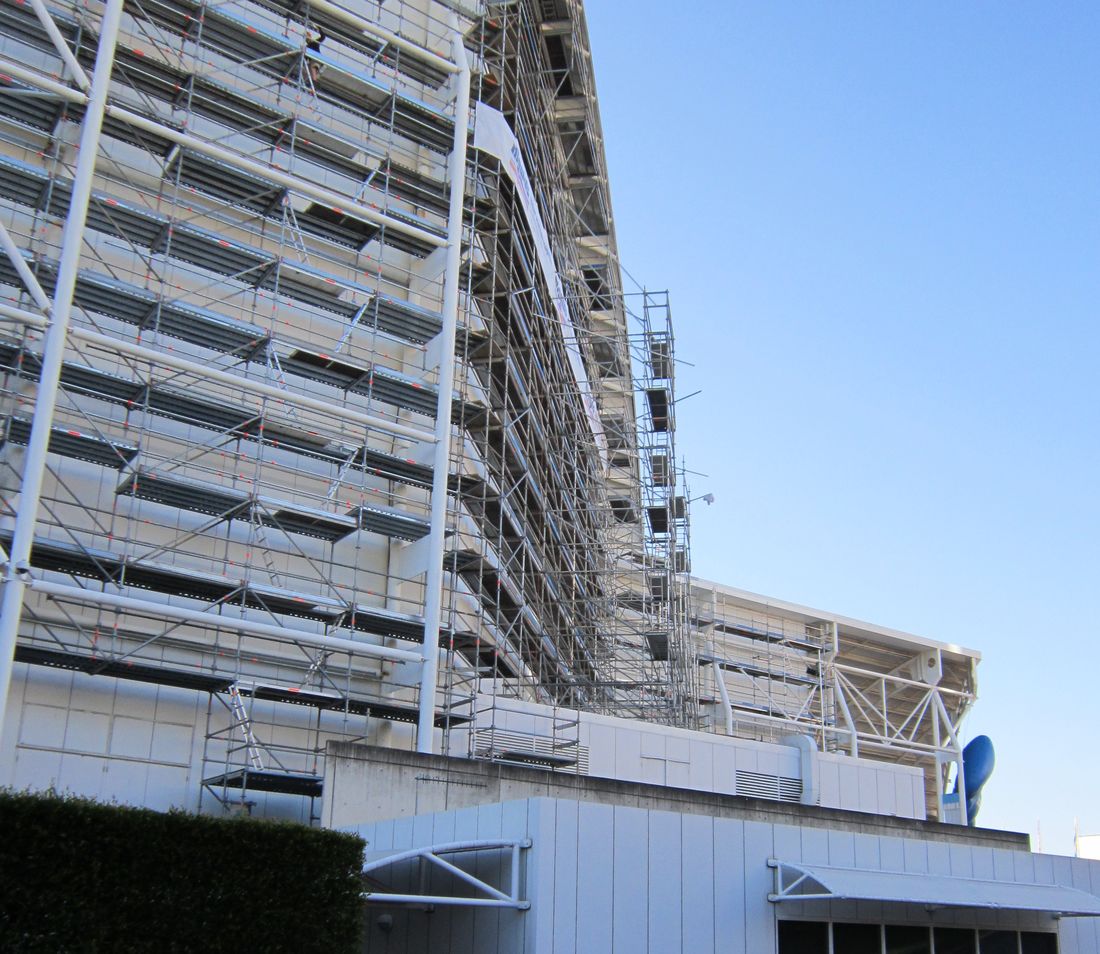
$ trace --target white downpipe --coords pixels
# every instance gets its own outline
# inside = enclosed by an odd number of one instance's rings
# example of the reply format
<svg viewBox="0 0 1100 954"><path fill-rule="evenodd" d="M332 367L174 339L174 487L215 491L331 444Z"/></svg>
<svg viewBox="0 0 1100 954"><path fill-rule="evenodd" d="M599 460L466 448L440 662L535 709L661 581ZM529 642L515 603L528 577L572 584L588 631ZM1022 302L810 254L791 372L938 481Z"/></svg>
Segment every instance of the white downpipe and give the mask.
<svg viewBox="0 0 1100 954"><path fill-rule="evenodd" d="M722 674L721 667L716 664L712 664L712 668L719 693L724 709L724 714L726 730L727 735L734 736L735 726L734 715L728 689L724 682Z"/></svg>
<svg viewBox="0 0 1100 954"><path fill-rule="evenodd" d="M76 59L72 51L60 33L53 18L42 0L31 0L31 4L40 22L46 31L69 71L80 88L86 92L90 90L90 82L87 75Z"/></svg>
<svg viewBox="0 0 1100 954"><path fill-rule="evenodd" d="M45 334L42 364L28 446L25 455L18 507L11 549L4 575L3 602L0 611L0 726L2 730L27 582L32 541L38 514L46 456L54 414L87 212L124 0L108 0L104 13L92 82L89 95L78 94L87 104L80 137L78 158L68 216L64 229L60 262L50 323Z"/></svg>
<svg viewBox="0 0 1100 954"><path fill-rule="evenodd" d="M285 627L229 617L160 602L138 599L67 584L61 584L35 579L28 584L32 591L63 600L106 607L164 619L176 620L272 640L310 645L330 651L345 652L350 655L367 656L406 663L419 663L422 658L417 650L404 650L337 637L332 637Z"/></svg>
<svg viewBox="0 0 1100 954"><path fill-rule="evenodd" d="M442 610L443 584L443 560L446 526L451 438L452 397L454 378L455 343L459 305L459 290L470 90L470 71L461 34L456 30L453 38L454 56L458 66L454 146L449 165L450 183L447 244L442 313L443 322L437 351L439 358L438 390L429 535L428 539L423 644L424 665L421 671L417 741L418 752L431 754L433 750L435 698L439 664L439 633Z"/></svg>
<svg viewBox="0 0 1100 954"><path fill-rule="evenodd" d="M834 673L834 692L849 732L850 740L850 753L852 757L858 757L859 751L859 743L855 725L847 701L839 673Z"/></svg>
<svg viewBox="0 0 1100 954"><path fill-rule="evenodd" d="M360 219L418 239L434 247L444 247L447 243L447 239L379 212L350 198L198 138L115 105L106 105L106 114L133 127L163 138L264 180L294 191ZM16 79L52 93L69 102L84 103L88 98L82 93L8 60L2 60L4 72Z"/></svg>

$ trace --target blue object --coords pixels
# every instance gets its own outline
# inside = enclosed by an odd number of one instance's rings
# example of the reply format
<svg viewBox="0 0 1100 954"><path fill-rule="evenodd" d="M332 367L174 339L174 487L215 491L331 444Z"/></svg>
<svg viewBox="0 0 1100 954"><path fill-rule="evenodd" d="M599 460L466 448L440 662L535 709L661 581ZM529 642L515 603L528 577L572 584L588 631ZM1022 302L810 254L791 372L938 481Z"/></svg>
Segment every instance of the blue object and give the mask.
<svg viewBox="0 0 1100 954"><path fill-rule="evenodd" d="M981 790L991 776L995 766L995 754L991 739L985 735L980 735L971 740L963 749L962 757L968 824L973 826L981 804ZM958 775L952 788L956 793L958 789Z"/></svg>

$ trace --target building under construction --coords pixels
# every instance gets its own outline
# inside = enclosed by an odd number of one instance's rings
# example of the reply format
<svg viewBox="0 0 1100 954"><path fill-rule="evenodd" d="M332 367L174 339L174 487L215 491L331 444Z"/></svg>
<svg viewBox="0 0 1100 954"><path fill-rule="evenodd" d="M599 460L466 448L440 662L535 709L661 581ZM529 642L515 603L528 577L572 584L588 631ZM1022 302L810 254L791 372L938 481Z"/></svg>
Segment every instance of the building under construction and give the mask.
<svg viewBox="0 0 1100 954"><path fill-rule="evenodd" d="M389 853L371 863L375 902L405 912L398 934L413 938L424 910L455 906L435 927L463 935L431 950L485 949L487 931L535 932L532 840L537 812L524 810L525 834L399 845L393 817L442 818L477 788L605 800L607 779L645 792L688 791L719 814L777 803L841 831L837 811L894 817L894 839L936 822L971 823L976 806L965 783L961 722L974 699L977 653L691 578L688 494L676 445L676 350L668 295L622 285L583 4L578 0L357 0L0 0L0 540L4 565L1 783L64 790L148 806L256 813L331 825L390 824L369 837ZM979 908L1028 912L1010 924L998 913L965 922L1046 954L1051 914L1100 913L1100 899L1064 895L1014 906L994 891ZM840 898L827 879L778 860L771 910ZM511 872L510 891L489 886L485 870L443 890L427 876L403 892L406 862L463 871L462 852ZM1028 858L1025 843L958 829L966 853L1001 849ZM772 913L766 942L689 949L817 951L784 938ZM464 934L463 910L507 909ZM387 800L363 801L378 777L392 781ZM426 781L454 793L434 802ZM1018 866L1015 881L1044 880Z"/></svg>
<svg viewBox="0 0 1100 954"><path fill-rule="evenodd" d="M591 69L580 8L509 4L478 10L436 3L359 11L322 3L159 1L1 7L0 192L4 232L2 543L23 596L5 601L6 626L18 632L16 698L30 706L38 686L77 685L67 671L107 677L88 681L103 738L72 749L108 756L107 770L86 760L101 793L130 799L137 766L109 761L113 745L138 746L156 767L155 803L252 805L266 793L295 796L303 818L320 790L325 741L347 737L398 745L420 742L447 751L493 755L499 698L690 725L698 710L686 607L687 503L676 470L673 337L667 295L622 294ZM85 787L69 774L67 729L49 766L18 748L14 776ZM131 743L119 731L140 698L155 708ZM72 300L65 326L53 316L61 300Z"/></svg>

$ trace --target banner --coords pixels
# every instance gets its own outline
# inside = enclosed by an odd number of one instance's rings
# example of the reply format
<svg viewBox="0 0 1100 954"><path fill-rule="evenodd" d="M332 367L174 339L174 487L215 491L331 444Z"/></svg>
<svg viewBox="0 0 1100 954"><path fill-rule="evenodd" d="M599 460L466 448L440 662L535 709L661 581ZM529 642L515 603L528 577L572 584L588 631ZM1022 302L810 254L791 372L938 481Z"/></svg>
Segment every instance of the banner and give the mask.
<svg viewBox="0 0 1100 954"><path fill-rule="evenodd" d="M556 269L548 234L545 229L516 138L502 113L479 101L475 107L475 124L474 147L492 155L500 161L516 188L534 241L537 259L558 321L561 327L569 362L594 438L606 464L607 443L570 314L564 289Z"/></svg>

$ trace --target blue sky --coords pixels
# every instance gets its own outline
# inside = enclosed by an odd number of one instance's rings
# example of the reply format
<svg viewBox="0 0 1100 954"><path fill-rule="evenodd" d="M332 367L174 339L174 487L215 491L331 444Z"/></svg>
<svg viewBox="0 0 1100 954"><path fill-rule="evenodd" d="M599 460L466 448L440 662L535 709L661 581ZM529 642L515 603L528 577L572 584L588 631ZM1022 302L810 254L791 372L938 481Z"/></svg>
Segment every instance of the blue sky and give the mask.
<svg viewBox="0 0 1100 954"><path fill-rule="evenodd" d="M982 650L978 704L965 729L993 737L999 764L985 795L981 824L1042 833L1042 849L1071 854L1074 816L1084 832L1100 832L1100 615L1095 613L1100 577L1100 5L1081 3L698 2L690 5L594 0L587 5L620 249L627 269L648 287L671 290L676 327L680 394L704 390L679 406L678 451L696 472L692 493L713 492L718 503L693 507L693 567L700 576Z"/></svg>

